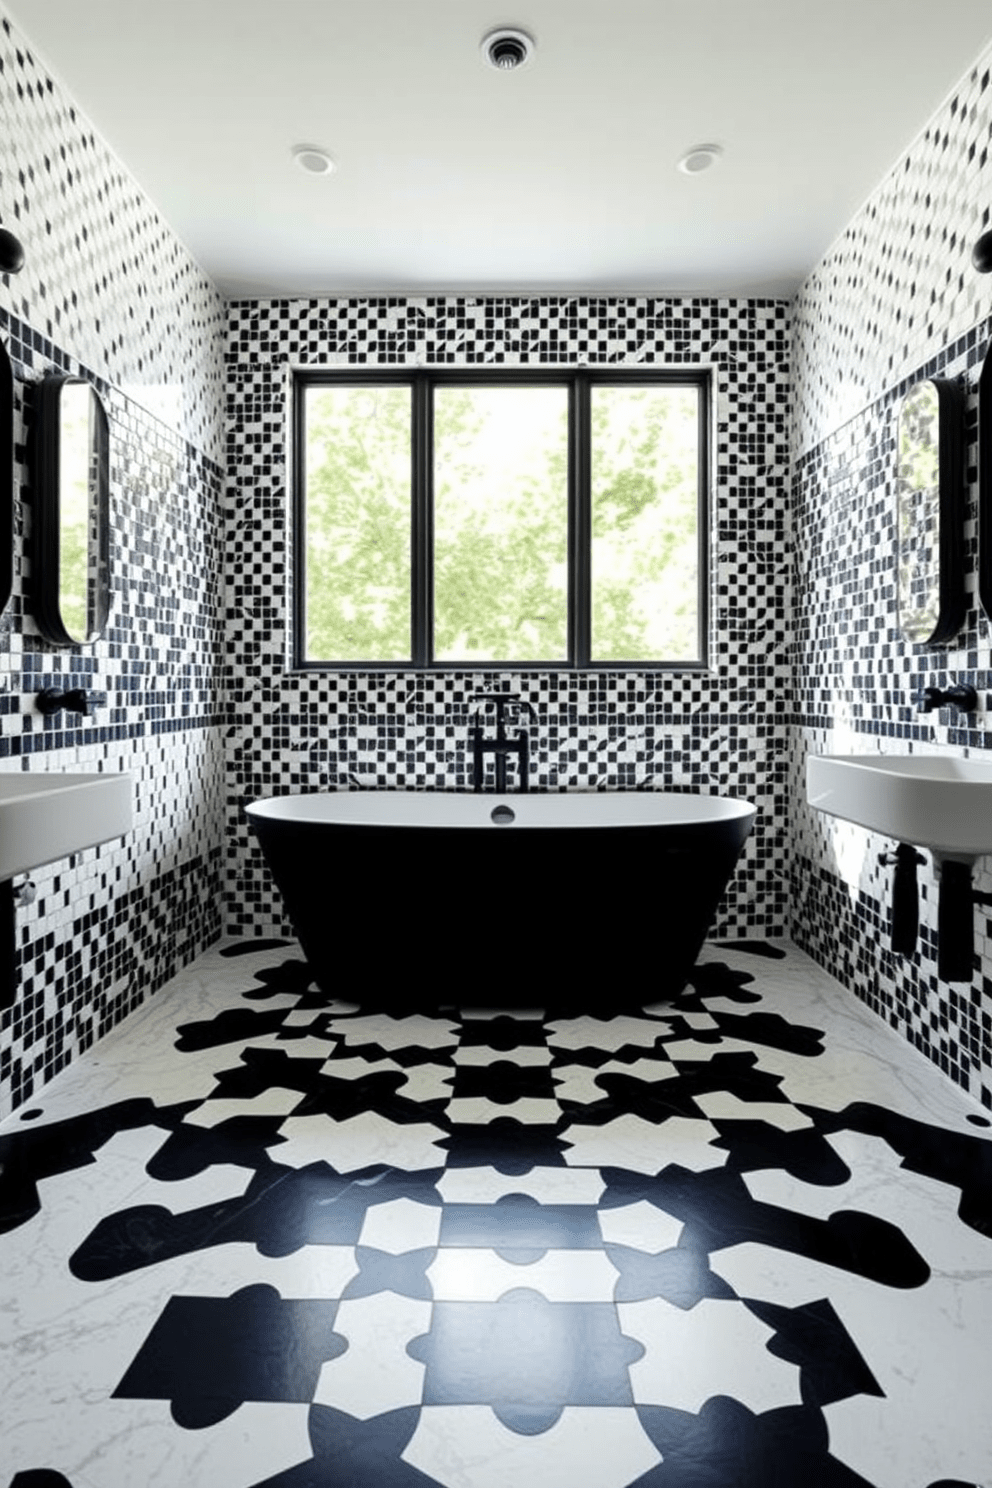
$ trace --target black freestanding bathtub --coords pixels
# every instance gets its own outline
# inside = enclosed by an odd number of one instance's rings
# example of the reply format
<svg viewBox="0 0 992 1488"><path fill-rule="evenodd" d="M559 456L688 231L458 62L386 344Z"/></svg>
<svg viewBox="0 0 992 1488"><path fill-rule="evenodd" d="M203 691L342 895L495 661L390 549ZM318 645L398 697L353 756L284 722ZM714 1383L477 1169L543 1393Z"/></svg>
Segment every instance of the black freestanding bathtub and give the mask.
<svg viewBox="0 0 992 1488"><path fill-rule="evenodd" d="M672 995L681 990L701 947L757 813L748 801L696 794L654 792L513 794L381 791L291 795L259 800L245 809L314 976L324 992L395 1012L440 1005L527 1005L604 1012Z"/></svg>

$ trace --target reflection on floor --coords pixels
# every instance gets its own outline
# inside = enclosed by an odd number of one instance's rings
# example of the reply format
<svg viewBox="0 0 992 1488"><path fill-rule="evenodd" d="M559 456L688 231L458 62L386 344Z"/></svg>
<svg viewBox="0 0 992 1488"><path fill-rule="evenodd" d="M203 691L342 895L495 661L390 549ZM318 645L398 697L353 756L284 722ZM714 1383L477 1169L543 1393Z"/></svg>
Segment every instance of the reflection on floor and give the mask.
<svg viewBox="0 0 992 1488"><path fill-rule="evenodd" d="M0 1129L0 1481L15 1488L430 1488L731 1488L992 1486L992 1144L982 1112L800 955L711 947L679 1000L605 1018L462 1008L396 1017L328 999L312 989L293 946L213 951Z"/></svg>

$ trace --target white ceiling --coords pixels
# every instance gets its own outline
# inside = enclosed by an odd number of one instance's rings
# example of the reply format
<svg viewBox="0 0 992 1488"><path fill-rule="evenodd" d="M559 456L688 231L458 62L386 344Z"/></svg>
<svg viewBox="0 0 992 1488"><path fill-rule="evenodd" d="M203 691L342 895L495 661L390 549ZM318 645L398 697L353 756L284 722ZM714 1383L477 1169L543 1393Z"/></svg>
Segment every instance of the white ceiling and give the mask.
<svg viewBox="0 0 992 1488"><path fill-rule="evenodd" d="M0 0L39 58L61 80L219 287L230 296L379 292L501 291L791 294L992 37L990 0L508 0L327 0ZM478 46L485 32L502 23L526 28L538 43L532 65L508 76L484 67ZM290 148L302 142L326 147L340 167L332 178L306 177L290 159ZM724 159L708 174L690 178L675 171L676 158L703 140L723 146Z"/></svg>

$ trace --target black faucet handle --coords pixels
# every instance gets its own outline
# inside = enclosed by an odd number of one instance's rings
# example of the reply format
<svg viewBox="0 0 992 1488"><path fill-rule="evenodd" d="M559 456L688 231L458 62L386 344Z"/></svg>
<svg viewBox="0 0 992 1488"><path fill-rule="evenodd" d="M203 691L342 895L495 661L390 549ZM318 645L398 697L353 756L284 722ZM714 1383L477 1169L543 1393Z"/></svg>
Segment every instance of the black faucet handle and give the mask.
<svg viewBox="0 0 992 1488"><path fill-rule="evenodd" d="M927 686L917 698L920 711L929 712L944 706L954 706L959 712L968 713L974 712L978 705L977 690L969 684L958 684L946 689L941 689L935 686Z"/></svg>
<svg viewBox="0 0 992 1488"><path fill-rule="evenodd" d="M61 710L64 706L64 693L61 689L53 688L45 688L38 692L35 699L37 710L46 716L51 716Z"/></svg>
<svg viewBox="0 0 992 1488"><path fill-rule="evenodd" d="M487 710L490 704L495 704L498 725L503 725L508 709L519 711L526 709L532 720L536 721L536 712L529 701L516 694L510 693L490 693L473 694L473 701L479 702L482 706L474 710L473 716L479 716Z"/></svg>

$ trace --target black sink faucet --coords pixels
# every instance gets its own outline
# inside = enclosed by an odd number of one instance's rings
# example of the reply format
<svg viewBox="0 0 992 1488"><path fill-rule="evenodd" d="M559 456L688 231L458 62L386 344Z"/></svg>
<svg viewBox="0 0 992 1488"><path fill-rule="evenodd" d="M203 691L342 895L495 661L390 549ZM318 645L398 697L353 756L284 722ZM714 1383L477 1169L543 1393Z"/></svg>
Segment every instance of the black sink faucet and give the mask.
<svg viewBox="0 0 992 1488"><path fill-rule="evenodd" d="M47 688L40 691L36 697L36 706L39 711L49 717L63 709L85 716L91 716L95 708L107 706L107 693L97 692L87 688L78 688L67 690Z"/></svg>
<svg viewBox="0 0 992 1488"><path fill-rule="evenodd" d="M526 728L520 730L513 739L506 736L505 727L507 710L516 713L526 710L533 720L536 716L530 703L511 693L486 693L475 695L482 706L474 711L476 720L471 732L473 760L473 789L479 793L483 787L485 753L493 753L495 757L496 791L505 794L507 787L506 755L515 754L518 761L518 789L525 793L529 787L529 748ZM496 707L496 738L484 738L481 716L491 705Z"/></svg>
<svg viewBox="0 0 992 1488"><path fill-rule="evenodd" d="M972 713L978 708L978 696L975 688L969 684L960 684L944 689L932 686L926 687L917 699L920 711L929 712L942 707L951 706L963 713Z"/></svg>

